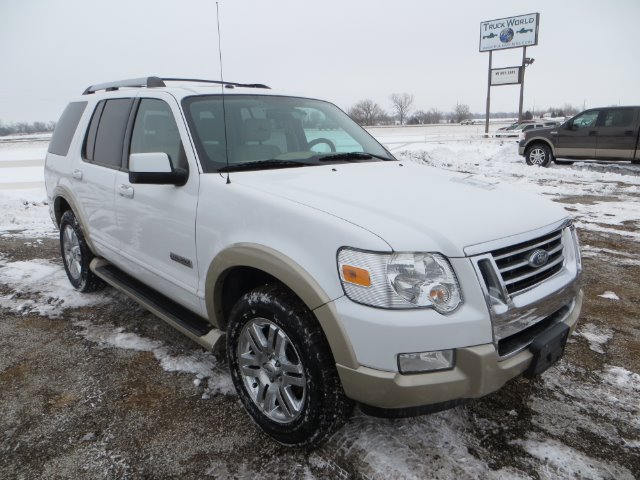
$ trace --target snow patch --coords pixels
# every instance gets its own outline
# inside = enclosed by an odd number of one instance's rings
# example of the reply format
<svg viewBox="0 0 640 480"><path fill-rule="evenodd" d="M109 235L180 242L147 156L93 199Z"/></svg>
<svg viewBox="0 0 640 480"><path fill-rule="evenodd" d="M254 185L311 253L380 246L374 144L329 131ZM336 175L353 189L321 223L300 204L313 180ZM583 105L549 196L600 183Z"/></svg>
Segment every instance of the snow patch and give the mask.
<svg viewBox="0 0 640 480"><path fill-rule="evenodd" d="M59 234L49 214L48 203L44 187L41 188L13 190L0 190L0 237L42 237L55 238ZM0 173L6 173L6 169L2 169Z"/></svg>
<svg viewBox="0 0 640 480"><path fill-rule="evenodd" d="M598 295L600 297L607 299L616 300L620 300L620 298L612 291L606 291L602 294Z"/></svg>
<svg viewBox="0 0 640 480"><path fill-rule="evenodd" d="M140 336L132 332L125 332L124 328L111 325L100 325L87 321L73 321L74 325L82 329L78 334L87 340L96 343L102 348L114 347L129 350L152 352L162 368L168 372L177 372L195 374L194 386L204 388L203 400L218 393L229 395L235 393L231 378L227 371L220 366L213 355L209 352L201 352L195 351L185 355L172 355L169 347L165 345L161 341L153 340Z"/></svg>
<svg viewBox="0 0 640 480"><path fill-rule="evenodd" d="M545 469L537 469L541 479L555 480L559 478L578 478L587 480L614 479L619 480L634 479L633 474L626 468L588 457L574 449L557 441L550 439L539 440L531 435L527 440L517 440L512 443L520 446L532 456L545 464Z"/></svg>
<svg viewBox="0 0 640 480"><path fill-rule="evenodd" d="M606 366L603 372L595 372L575 367L564 360L541 376L544 388L540 395L532 397L529 405L533 413L531 423L553 436L560 437L578 437L583 432L589 432L599 439L601 443L629 448L630 442L624 438L637 439L637 433L640 429L640 402L638 401L640 389L640 375L616 366ZM593 418L599 419L596 423Z"/></svg>
<svg viewBox="0 0 640 480"><path fill-rule="evenodd" d="M613 332L609 329L603 328L599 328L593 324L584 324L576 333L576 335L584 338L588 341L590 350L602 354L604 354L603 346L613 337Z"/></svg>
<svg viewBox="0 0 640 480"><path fill-rule="evenodd" d="M29 261L20 261L10 262L0 257L0 283L10 288L12 293L0 296L0 306L22 314L36 313L40 315L54 318L59 316L65 309L83 307L105 303L109 297L104 293L79 293L70 284L63 267L47 260L37 259Z"/></svg>

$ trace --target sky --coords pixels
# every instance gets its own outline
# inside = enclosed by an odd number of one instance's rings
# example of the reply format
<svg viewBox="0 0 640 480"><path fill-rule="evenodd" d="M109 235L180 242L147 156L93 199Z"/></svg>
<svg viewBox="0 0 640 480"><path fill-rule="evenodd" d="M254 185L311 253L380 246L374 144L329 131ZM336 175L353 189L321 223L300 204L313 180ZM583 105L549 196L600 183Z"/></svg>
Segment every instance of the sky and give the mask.
<svg viewBox="0 0 640 480"><path fill-rule="evenodd" d="M580 109L599 106L640 104L640 56L637 29L640 16L640 0L540 0L533 2L494 0L394 0L325 0L318 2L299 0L219 0L224 78L228 81L268 84L279 92L297 94L329 100L346 110L361 99L372 99L390 111L390 94L408 92L415 97L413 109L451 111L457 102L467 104L473 113L486 110L488 54L478 52L481 21L540 12L539 45L527 48L527 56L536 60L525 72L524 110L561 107L568 102ZM152 75L220 79L215 0L0 0L0 122L57 120L67 102L76 97L90 84ZM491 88L491 111L518 111L519 85ZM493 68L520 65L522 48L493 52Z"/></svg>

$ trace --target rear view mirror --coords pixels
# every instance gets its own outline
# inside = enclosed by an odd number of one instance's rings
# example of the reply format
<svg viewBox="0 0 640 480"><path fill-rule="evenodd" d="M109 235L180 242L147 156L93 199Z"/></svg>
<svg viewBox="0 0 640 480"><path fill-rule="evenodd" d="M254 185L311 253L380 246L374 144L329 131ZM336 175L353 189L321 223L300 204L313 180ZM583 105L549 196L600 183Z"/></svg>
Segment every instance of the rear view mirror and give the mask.
<svg viewBox="0 0 640 480"><path fill-rule="evenodd" d="M139 153L131 154L129 158L129 179L130 183L139 184L166 184L180 186L185 184L188 178L188 174L187 170L180 168L173 169L169 158L167 154L163 152L155 152L151 153Z"/></svg>

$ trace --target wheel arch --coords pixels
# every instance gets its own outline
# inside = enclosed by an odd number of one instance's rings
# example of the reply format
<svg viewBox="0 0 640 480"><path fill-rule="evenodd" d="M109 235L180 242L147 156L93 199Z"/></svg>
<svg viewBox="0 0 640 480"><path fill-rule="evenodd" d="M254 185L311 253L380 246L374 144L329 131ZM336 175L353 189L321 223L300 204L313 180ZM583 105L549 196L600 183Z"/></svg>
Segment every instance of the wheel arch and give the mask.
<svg viewBox="0 0 640 480"><path fill-rule="evenodd" d="M550 150L550 151L554 158L555 158L556 155L554 146L552 142L547 138L543 137L534 137L530 139L526 142L525 148L525 152L536 144L541 143L546 145Z"/></svg>
<svg viewBox="0 0 640 480"><path fill-rule="evenodd" d="M331 304L332 300L312 276L296 262L282 253L263 245L248 243L238 243L219 253L208 267L205 282L205 299L207 315L212 324L223 331L227 329L228 315L232 307L241 296L258 286L273 282L279 282L296 295L316 317L328 341L336 363L357 366L355 354L342 323Z"/></svg>
<svg viewBox="0 0 640 480"><path fill-rule="evenodd" d="M62 216L67 210L71 210L76 217L82 230L87 243L92 252L96 251L93 244L90 232L86 227L87 223L81 210L78 206L70 192L62 187L58 187L53 193L53 209L56 226L59 228Z"/></svg>

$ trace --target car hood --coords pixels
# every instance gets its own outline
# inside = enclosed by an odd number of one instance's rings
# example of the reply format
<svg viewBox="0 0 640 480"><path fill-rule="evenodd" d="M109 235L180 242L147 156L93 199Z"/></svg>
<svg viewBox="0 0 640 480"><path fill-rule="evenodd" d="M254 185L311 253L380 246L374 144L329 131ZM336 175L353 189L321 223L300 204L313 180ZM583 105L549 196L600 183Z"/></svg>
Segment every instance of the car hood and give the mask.
<svg viewBox="0 0 640 480"><path fill-rule="evenodd" d="M383 239L394 251L437 251L452 257L464 256L465 247L522 233L549 225L568 216L562 208L550 201L507 185L488 183L470 175L451 172L410 162L387 162L357 163L232 173L231 178L232 183L264 192L322 211L368 230Z"/></svg>

